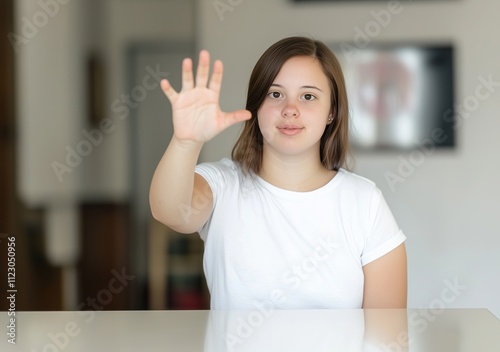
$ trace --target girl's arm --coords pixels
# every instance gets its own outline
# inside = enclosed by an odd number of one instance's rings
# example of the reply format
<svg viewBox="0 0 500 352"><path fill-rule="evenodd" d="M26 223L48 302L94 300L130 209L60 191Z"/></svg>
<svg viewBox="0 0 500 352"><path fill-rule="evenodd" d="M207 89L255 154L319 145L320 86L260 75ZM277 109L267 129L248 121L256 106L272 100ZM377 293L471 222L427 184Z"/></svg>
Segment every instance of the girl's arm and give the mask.
<svg viewBox="0 0 500 352"><path fill-rule="evenodd" d="M173 137L167 149L159 163L152 179L149 198L153 217L176 231L182 233L192 233L201 228L208 218L212 207L212 193L206 181L199 175L194 172L202 144L196 144L184 143ZM201 192L206 198L203 207L196 207L193 195Z"/></svg>
<svg viewBox="0 0 500 352"><path fill-rule="evenodd" d="M372 262L367 264L363 267L364 275L364 288L363 309L378 308L407 308L407 259L405 245L401 244L393 250L380 258Z"/></svg>
<svg viewBox="0 0 500 352"><path fill-rule="evenodd" d="M193 76L192 62L189 58L184 60L182 66L182 89L179 93L175 91L166 79L161 82L162 89L172 104L174 134L165 153L159 163L152 180L149 197L151 210L154 218L175 230L182 233L191 233L197 231L207 220L210 215L212 207L212 193L206 181L194 172L197 161L203 144L225 129L233 124L249 119L251 115L249 111L241 110L230 113L226 113L220 110L219 97L223 70L222 61L215 61L212 76L209 81L210 57L208 51L201 51L195 80ZM198 201L200 196L204 197L203 202Z"/></svg>

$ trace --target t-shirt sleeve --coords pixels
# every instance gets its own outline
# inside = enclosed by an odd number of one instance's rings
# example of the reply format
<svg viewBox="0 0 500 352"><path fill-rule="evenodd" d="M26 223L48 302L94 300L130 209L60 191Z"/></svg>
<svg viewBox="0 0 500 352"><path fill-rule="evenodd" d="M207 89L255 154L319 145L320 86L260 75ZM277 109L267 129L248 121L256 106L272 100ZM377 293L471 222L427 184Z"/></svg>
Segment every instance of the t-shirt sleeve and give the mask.
<svg viewBox="0 0 500 352"><path fill-rule="evenodd" d="M213 202L212 213L222 193L231 181L230 175L234 172L234 163L228 159L223 159L218 162L210 162L198 164L195 168L195 172L204 178L207 182L212 192ZM203 240L206 240L211 217L210 216L207 222L198 232Z"/></svg>
<svg viewBox="0 0 500 352"><path fill-rule="evenodd" d="M204 178L208 184L211 190L214 202L214 206L218 194L219 188L218 186L221 175L220 170L212 163L204 163L198 164L195 168L195 172Z"/></svg>
<svg viewBox="0 0 500 352"><path fill-rule="evenodd" d="M361 257L361 262L363 266L379 258L393 250L405 241L406 237L398 226L391 211L380 190L376 188L373 193L369 208L369 220L367 224L367 236L365 240L365 245Z"/></svg>

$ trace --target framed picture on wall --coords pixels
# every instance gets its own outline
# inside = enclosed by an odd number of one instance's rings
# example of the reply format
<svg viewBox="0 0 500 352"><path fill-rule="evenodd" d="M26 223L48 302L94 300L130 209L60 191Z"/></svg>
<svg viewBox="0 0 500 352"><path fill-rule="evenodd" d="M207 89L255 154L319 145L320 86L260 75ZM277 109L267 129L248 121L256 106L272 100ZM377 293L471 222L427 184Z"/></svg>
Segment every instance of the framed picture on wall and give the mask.
<svg viewBox="0 0 500 352"><path fill-rule="evenodd" d="M351 134L352 145L359 149L411 149L432 143L433 147L455 147L454 114L454 79L453 48L451 44L435 45L397 43L373 44L364 48L358 48L352 43L339 43L330 45L342 65L350 104Z"/></svg>

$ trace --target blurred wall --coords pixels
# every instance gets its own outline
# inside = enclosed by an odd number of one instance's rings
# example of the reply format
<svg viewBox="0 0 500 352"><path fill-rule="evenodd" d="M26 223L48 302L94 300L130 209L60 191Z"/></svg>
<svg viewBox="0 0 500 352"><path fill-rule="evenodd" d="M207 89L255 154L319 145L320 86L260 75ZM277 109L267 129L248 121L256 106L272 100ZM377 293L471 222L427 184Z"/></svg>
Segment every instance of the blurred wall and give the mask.
<svg viewBox="0 0 500 352"><path fill-rule="evenodd" d="M78 132L83 128L86 114L85 67L86 53L91 45L91 38L87 29L87 4L81 0L66 4L43 8L38 2L20 0L15 2L16 22L15 32L21 37L14 47L16 52L17 106L17 122L19 133L18 164L19 188L22 199L30 205L38 205L50 202L69 201L78 197L82 176L74 171L79 160L69 157L71 166L66 165L65 156L72 153L67 148L75 148L79 137ZM53 162L59 163L55 168L59 171L59 179L53 168Z"/></svg>
<svg viewBox="0 0 500 352"><path fill-rule="evenodd" d="M500 226L497 213L500 208L500 188L497 183L500 176L500 163L496 152L500 150L500 139L496 136L500 128L500 68L498 61L500 50L498 43L500 3L494 0L472 0L412 3L396 2L324 3L296 6L289 0L222 1L226 6L215 6L222 2L200 1L198 13L200 23L197 32L200 47L209 49L214 57L222 59L225 64L225 74L221 96L221 104L225 110L244 108L248 78L255 62L267 47L283 37L296 34L311 36L326 41L353 41L358 29L364 31L367 24L375 19L373 11L389 10L390 3L397 8L386 26L379 26L379 33L369 38L374 41L453 42L456 50L456 103L470 107L457 115L457 149L431 151L422 159L411 157L419 162L403 174L404 181L390 187L384 176L386 172L398 173L404 160L410 161L410 153L357 153L355 172L374 180L382 190L400 225L408 237L409 275L409 307L487 307L500 317L500 258L497 253L500 246ZM203 154L204 160L215 160L228 155L239 131L237 126L206 145ZM480 77L498 82L489 87L492 91L489 98L482 100L470 98L476 96ZM446 298L451 286L455 289L454 296Z"/></svg>
<svg viewBox="0 0 500 352"><path fill-rule="evenodd" d="M124 112L123 107L127 104L122 101L124 95L131 95L131 87L128 87L129 73L127 69L127 51L132 43L157 43L175 41L192 40L194 33L192 14L193 1L171 0L150 0L146 1L136 0L129 1L115 0L105 0L102 5L104 14L104 36L102 49L107 81L105 105L108 116L114 121L115 129L107 135L98 152L91 155L89 159L91 166L87 169L93 175L87 179L92 180L86 184L86 193L94 198L111 198L122 199L130 195L130 156L129 125L134 112L132 107L128 112ZM169 103L165 98L165 105Z"/></svg>
<svg viewBox="0 0 500 352"><path fill-rule="evenodd" d="M131 95L127 82L126 52L132 42L157 42L173 40L192 40L194 33L192 21L192 1L170 0L127 1L113 0L100 1L92 0L53 1L51 6L43 7L38 2L19 0L16 4L16 33L24 35L25 39L16 45L17 52L18 124L20 133L19 164L19 189L22 199L34 205L62 198L97 200L101 199L122 201L129 196L128 158L129 148L128 138L129 114L123 114L123 95ZM103 64L104 94L102 106L109 123L104 127L91 125L88 118L88 70L87 61L92 54ZM102 139L91 133L96 127L103 135Z"/></svg>

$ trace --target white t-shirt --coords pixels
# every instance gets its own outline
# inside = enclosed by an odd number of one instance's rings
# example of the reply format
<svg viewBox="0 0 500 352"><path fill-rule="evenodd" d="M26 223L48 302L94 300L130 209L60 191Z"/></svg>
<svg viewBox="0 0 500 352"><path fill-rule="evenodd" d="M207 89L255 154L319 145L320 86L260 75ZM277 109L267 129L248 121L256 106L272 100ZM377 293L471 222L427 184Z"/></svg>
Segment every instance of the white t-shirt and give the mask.
<svg viewBox="0 0 500 352"><path fill-rule="evenodd" d="M213 211L206 224L198 231L205 243L204 269L211 298L211 309L271 309L362 308L364 278L362 266L384 255L403 243L406 238L398 226L380 191L373 182L343 169L339 170L333 179L323 187L310 192L298 192L281 189L270 184L254 174L245 176L238 164L226 158L218 162L199 164L195 170L208 182L213 194Z"/></svg>

